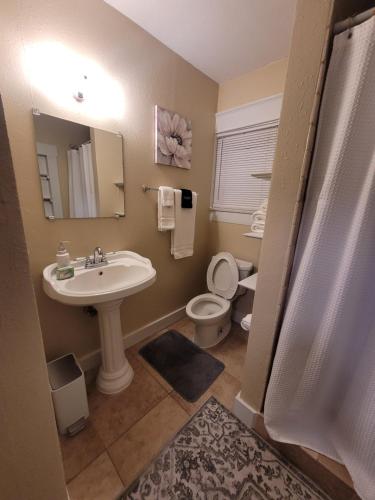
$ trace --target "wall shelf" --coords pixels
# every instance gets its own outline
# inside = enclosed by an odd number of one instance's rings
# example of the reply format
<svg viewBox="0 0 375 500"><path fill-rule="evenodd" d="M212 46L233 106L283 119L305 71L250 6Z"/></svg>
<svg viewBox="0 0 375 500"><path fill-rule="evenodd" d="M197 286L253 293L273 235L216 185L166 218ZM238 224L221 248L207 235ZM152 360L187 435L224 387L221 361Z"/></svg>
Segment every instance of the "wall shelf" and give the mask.
<svg viewBox="0 0 375 500"><path fill-rule="evenodd" d="M256 290L257 279L258 273L256 273L240 281L239 282L238 284L243 287L254 291Z"/></svg>
<svg viewBox="0 0 375 500"><path fill-rule="evenodd" d="M249 232L247 233L243 233L243 236L259 239L262 239L263 238L263 234L262 234L255 232Z"/></svg>

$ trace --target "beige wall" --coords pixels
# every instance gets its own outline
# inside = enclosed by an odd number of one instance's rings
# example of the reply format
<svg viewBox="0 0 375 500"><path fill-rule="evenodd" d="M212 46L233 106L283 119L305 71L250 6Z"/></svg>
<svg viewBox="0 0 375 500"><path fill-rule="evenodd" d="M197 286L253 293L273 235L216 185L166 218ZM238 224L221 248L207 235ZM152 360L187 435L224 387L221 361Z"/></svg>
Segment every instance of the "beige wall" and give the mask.
<svg viewBox="0 0 375 500"><path fill-rule="evenodd" d="M81 309L62 305L47 298L41 289L41 274L43 267L54 261L58 240L71 240L69 247L73 256L87 255L98 244L105 250L130 249L151 259L157 271L157 281L151 288L127 299L122 308L123 330L127 333L185 305L190 298L204 290L209 251L208 216L214 141L214 114L216 110L218 85L208 78L126 18L100 0L56 1L38 0L19 2L4 0L1 8L0 31L2 39L0 58L2 65L0 80L20 200L44 340L48 358L73 350L79 357L99 347L97 319L86 316ZM70 220L47 221L43 215L35 154L31 107L37 107L43 112L106 130L117 130L123 134L125 142L126 216L122 219ZM93 60L118 82L125 95L125 109L123 118L90 117L82 111L85 107L72 99L68 109L30 86L22 67L23 48L32 42L47 41L59 42L75 53ZM143 194L141 184L185 186L197 191L199 196L196 226L195 252L193 257L175 261L170 254L170 234L156 231L156 193ZM155 103L191 118L193 127L193 154L191 171L153 164L153 128ZM111 96L102 95L104 102Z"/></svg>
<svg viewBox="0 0 375 500"><path fill-rule="evenodd" d="M250 226L247 226L238 224L219 222L210 222L210 235L212 248L212 252L215 253L222 251L227 251L233 254L235 257L253 262L256 266L258 265L262 239L251 238L243 236L243 233L249 232Z"/></svg>
<svg viewBox="0 0 375 500"><path fill-rule="evenodd" d="M93 156L96 175L97 203L97 209L101 216L108 216L117 212L124 213L124 188L115 186L115 183L124 181L123 162L123 140L121 136L107 131L96 129L90 129L93 152Z"/></svg>
<svg viewBox="0 0 375 500"><path fill-rule="evenodd" d="M0 497L5 500L66 500L65 483L52 406L50 395L41 333L30 275L27 252L8 141L2 107L0 101L0 196L1 202L0 225L0 258L2 270L0 284L0 298L1 310L0 333L1 342L0 357L0 399L1 403L0 418Z"/></svg>
<svg viewBox="0 0 375 500"><path fill-rule="evenodd" d="M315 123L317 107L319 102L318 92L323 69L333 3L329 0L298 0L293 36L279 128L278 142L273 170L266 225L263 241L255 299L241 394L242 398L256 410L261 411L276 339L279 319L292 256L291 249L293 248L302 204L304 180L309 164L309 153L311 149L314 132L310 123Z"/></svg>
<svg viewBox="0 0 375 500"><path fill-rule="evenodd" d="M223 83L219 86L218 111L223 111L228 109L246 104L253 101L283 92L287 67L287 59L282 59L251 72L247 73L240 77ZM249 225L218 222L210 222L211 253L214 254L221 251L228 251L236 257L252 261L258 267L262 240L243 236L243 233L249 232Z"/></svg>
<svg viewBox="0 0 375 500"><path fill-rule="evenodd" d="M220 84L219 91L217 111L219 112L246 104L251 101L260 99L283 92L287 71L288 59L286 58L271 63L256 70L247 73L239 77Z"/></svg>

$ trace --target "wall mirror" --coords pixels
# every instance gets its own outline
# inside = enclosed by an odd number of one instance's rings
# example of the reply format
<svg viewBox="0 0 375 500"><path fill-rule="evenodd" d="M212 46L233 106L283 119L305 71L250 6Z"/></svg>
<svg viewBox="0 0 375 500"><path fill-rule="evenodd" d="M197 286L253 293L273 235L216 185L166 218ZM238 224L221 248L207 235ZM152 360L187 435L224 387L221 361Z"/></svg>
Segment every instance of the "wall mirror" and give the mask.
<svg viewBox="0 0 375 500"><path fill-rule="evenodd" d="M124 179L123 138L121 134L98 129L33 111L37 158L45 216L50 219L73 218L119 217L124 216Z"/></svg>

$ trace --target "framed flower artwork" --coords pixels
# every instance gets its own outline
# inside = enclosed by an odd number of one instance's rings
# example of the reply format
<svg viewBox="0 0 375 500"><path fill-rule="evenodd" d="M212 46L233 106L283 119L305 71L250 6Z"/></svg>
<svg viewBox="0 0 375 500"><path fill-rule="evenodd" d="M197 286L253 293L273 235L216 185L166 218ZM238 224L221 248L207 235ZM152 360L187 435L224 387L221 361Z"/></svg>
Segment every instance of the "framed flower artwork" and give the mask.
<svg viewBox="0 0 375 500"><path fill-rule="evenodd" d="M192 145L192 132L191 121L181 116L177 113L169 111L158 106L155 106L155 163L165 165L174 166L187 169L191 169Z"/></svg>

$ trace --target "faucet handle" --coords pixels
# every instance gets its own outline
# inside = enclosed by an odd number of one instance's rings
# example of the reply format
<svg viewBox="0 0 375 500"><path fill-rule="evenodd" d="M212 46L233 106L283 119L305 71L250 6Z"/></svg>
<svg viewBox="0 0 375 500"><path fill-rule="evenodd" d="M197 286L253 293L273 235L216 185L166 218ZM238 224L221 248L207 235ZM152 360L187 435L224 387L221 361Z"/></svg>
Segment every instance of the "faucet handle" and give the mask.
<svg viewBox="0 0 375 500"><path fill-rule="evenodd" d="M104 252L103 252L102 248L98 246L94 249L94 253L93 255L94 259L94 263L106 262L106 257Z"/></svg>

